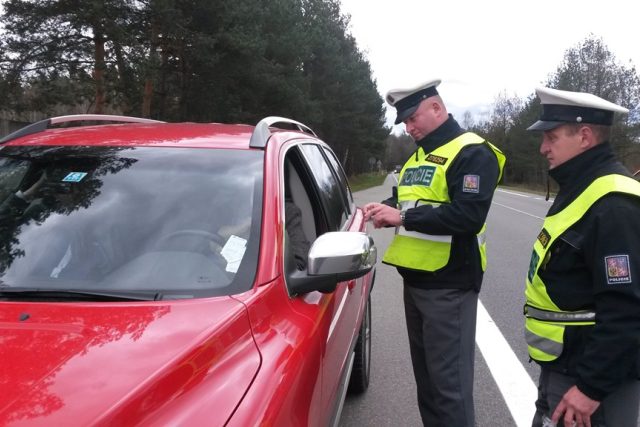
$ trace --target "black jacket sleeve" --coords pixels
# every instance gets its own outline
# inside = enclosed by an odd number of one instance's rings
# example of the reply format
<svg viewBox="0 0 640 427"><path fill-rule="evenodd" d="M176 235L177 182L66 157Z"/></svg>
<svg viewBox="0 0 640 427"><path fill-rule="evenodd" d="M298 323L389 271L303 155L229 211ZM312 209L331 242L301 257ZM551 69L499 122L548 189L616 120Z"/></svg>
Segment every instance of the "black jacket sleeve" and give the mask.
<svg viewBox="0 0 640 427"><path fill-rule="evenodd" d="M436 208L426 205L407 210L405 218L405 229L435 235L477 234L485 222L497 184L499 173L498 161L492 150L486 144L478 144L466 147L461 151L447 171L447 181L451 203L443 204ZM479 184L475 189L465 183L465 177Z"/></svg>
<svg viewBox="0 0 640 427"><path fill-rule="evenodd" d="M596 325L591 328L586 340L583 354L578 360L577 372L578 376L577 386L584 393L593 399L600 401L613 391L623 382L637 378L640 359L640 223L640 202L637 198L624 195L611 195L601 200L592 208L593 213L587 225L591 232L585 235L584 248L585 264L591 268L593 298L596 310Z"/></svg>

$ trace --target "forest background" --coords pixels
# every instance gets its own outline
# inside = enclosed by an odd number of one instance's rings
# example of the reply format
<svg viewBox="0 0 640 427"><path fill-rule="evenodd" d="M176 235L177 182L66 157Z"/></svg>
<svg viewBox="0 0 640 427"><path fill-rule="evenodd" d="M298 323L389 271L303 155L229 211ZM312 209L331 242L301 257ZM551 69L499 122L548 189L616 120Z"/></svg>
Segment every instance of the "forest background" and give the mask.
<svg viewBox="0 0 640 427"><path fill-rule="evenodd" d="M262 117L275 115L289 117L307 124L335 150L349 175L391 170L411 155L416 146L407 134L394 132L385 119L385 105L372 74L370 64L349 30L349 17L341 12L339 0L49 0L4 0L2 6L0 48L0 117L4 119L4 134L27 123L57 115L88 113L122 114L176 122L257 123ZM550 73L546 86L559 89L590 92L630 109L630 115L615 117L611 144L630 171L640 170L640 78L633 64L621 64L598 35L590 35L575 46L568 46L563 61ZM488 113L479 120L469 112L456 118L463 127L481 134L506 153L508 160L503 184L542 188L547 182L545 161L538 153L540 136L524 131L540 114L540 105L533 93L524 99L497 93Z"/></svg>

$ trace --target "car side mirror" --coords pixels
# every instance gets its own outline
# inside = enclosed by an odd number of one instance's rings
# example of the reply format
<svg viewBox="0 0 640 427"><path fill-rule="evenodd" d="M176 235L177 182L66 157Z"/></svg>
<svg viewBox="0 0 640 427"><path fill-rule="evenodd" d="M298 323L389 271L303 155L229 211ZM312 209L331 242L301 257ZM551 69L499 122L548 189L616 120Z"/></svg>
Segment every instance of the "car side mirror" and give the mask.
<svg viewBox="0 0 640 427"><path fill-rule="evenodd" d="M343 232L328 232L318 237L313 243L309 251L307 267L307 271L299 271L290 269L287 280L290 295L304 294L312 291L318 291L327 293L335 290L338 282L350 280L361 277L373 269L377 260L377 249L371 237L367 233L341 231Z"/></svg>

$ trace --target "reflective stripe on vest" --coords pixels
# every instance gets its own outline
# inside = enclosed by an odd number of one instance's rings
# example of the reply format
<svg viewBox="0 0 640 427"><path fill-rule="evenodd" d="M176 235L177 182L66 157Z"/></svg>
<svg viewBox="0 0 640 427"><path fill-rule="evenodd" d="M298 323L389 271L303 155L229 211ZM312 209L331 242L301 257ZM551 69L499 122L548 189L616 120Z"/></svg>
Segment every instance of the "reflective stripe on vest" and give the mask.
<svg viewBox="0 0 640 427"><path fill-rule="evenodd" d="M547 334L551 334L556 331L552 329L548 331L541 330L534 332L531 331L527 328L525 328L525 338L529 348L533 347L536 348L541 357L549 358L549 360L555 359L562 354L563 346L562 342L555 341L549 338L544 338L540 335ZM555 338L562 340L562 334Z"/></svg>
<svg viewBox="0 0 640 427"><path fill-rule="evenodd" d="M486 144L494 153L498 159L499 171L499 180L502 175L505 161L505 157L499 149L475 134L467 132L444 145L429 153L425 153L420 146L416 152L404 165L399 177L398 192L398 202L401 210L405 210L426 204L436 207L441 205L450 203L446 174L449 167L464 147L474 144ZM402 227L397 227L395 236L388 248L383 258L383 262L396 266L431 272L441 269L447 265L449 261L452 241L452 235L432 235L406 230ZM478 239L482 270L486 269L486 223L477 235Z"/></svg>
<svg viewBox="0 0 640 427"><path fill-rule="evenodd" d="M561 310L549 297L546 286L538 274L540 267L549 262L550 249L559 237L586 214L592 205L607 194L616 192L634 195L640 198L640 183L626 176L613 174L601 177L595 180L572 202L561 211L551 216L546 217L541 231L534 245L526 284L525 325L525 336L531 358L538 361L551 361L557 359L562 352L565 326L576 326L594 325L596 318L595 312L587 311L569 311Z"/></svg>
<svg viewBox="0 0 640 427"><path fill-rule="evenodd" d="M525 316L533 318L537 320L560 322L567 323L576 322L595 321L595 312L591 311L561 312L557 312L537 309L537 308L525 305L524 312Z"/></svg>
<svg viewBox="0 0 640 427"><path fill-rule="evenodd" d="M452 235L433 235L412 231L408 231L402 227L396 227L396 234L403 236L407 236L430 241L452 243ZM405 202L401 204L400 209L404 211L411 208L427 204L427 203L419 201L417 202L414 201L410 202ZM481 230L477 235L478 246L483 246L486 242L486 225ZM440 205L439 203L431 203L432 206L436 207Z"/></svg>
<svg viewBox="0 0 640 427"><path fill-rule="evenodd" d="M449 235L432 235L424 233L413 231L408 231L402 227L396 227L395 233L402 236L406 236L429 241L451 243L453 237ZM428 204L422 201L415 201L410 201L399 202L399 210L405 211L408 209ZM440 206L440 203L428 203L431 205L435 207Z"/></svg>

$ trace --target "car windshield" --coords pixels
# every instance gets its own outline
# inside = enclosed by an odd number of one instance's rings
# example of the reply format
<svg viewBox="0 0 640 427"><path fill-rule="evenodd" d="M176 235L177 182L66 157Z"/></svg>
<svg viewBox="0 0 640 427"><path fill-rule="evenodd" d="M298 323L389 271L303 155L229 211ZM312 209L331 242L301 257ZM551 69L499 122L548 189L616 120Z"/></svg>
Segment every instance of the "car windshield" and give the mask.
<svg viewBox="0 0 640 427"><path fill-rule="evenodd" d="M124 291L154 292L164 299L171 299L232 294L250 289L255 275L261 222L263 161L261 151L153 147L135 148L113 147L13 147L0 148L0 290L117 292Z"/></svg>

